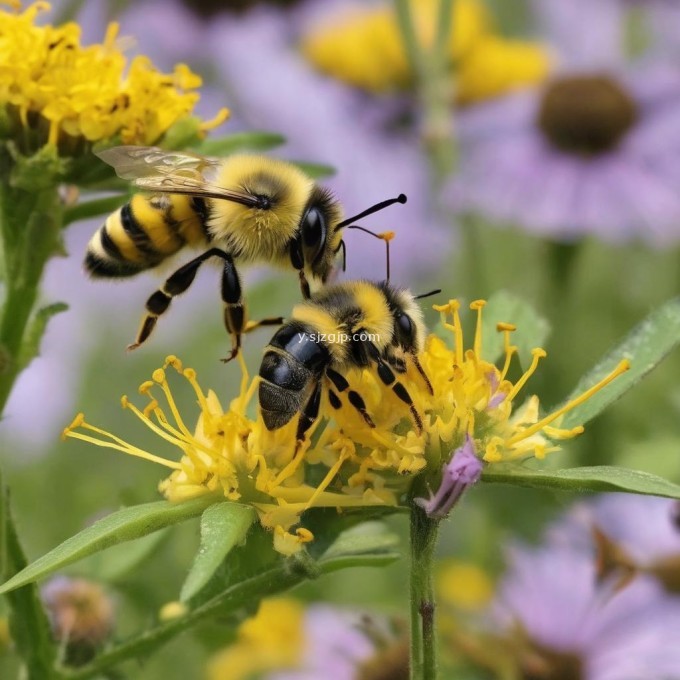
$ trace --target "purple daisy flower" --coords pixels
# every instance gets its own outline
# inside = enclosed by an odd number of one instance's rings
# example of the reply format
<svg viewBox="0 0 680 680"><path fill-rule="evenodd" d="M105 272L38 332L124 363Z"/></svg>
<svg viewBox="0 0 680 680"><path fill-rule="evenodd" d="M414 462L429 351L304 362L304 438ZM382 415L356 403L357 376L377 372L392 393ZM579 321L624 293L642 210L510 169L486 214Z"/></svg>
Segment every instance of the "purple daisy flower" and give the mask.
<svg viewBox="0 0 680 680"><path fill-rule="evenodd" d="M508 636L517 643L512 647L522 678L572 678L582 680L668 680L680 678L680 647L677 643L677 634L680 629L680 607L676 602L663 600L656 582L645 577L637 580L623 590L615 591L598 581L594 562L586 553L553 546L539 549L516 548L512 551L510 569L502 581L491 616L504 638Z"/></svg>
<svg viewBox="0 0 680 680"><path fill-rule="evenodd" d="M680 239L680 164L677 159L680 152L680 73L674 74L662 63L647 63L644 68L624 70L620 55L621 25L616 7L609 2L587 3L583 0L544 0L536 6L548 37L553 36L559 49L558 67L548 83L462 112L458 122L462 159L460 174L452 183L452 201L457 212L479 212L499 222L517 224L532 232L569 242L589 234L614 242L639 239L658 246Z"/></svg>
<svg viewBox="0 0 680 680"><path fill-rule="evenodd" d="M619 560L629 563L639 570L657 578L669 592L680 593L680 503L670 499L624 494L611 494L599 498L593 502L579 503L559 522L549 530L549 537L554 544L580 546L592 550L593 529L600 531L615 548Z"/></svg>

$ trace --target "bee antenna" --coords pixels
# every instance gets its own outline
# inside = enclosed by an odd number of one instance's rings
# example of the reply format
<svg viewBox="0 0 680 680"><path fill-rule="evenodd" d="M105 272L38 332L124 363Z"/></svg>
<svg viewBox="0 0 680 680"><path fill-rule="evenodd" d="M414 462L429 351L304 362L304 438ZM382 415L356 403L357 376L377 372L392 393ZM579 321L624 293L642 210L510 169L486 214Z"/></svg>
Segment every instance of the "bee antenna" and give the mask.
<svg viewBox="0 0 680 680"><path fill-rule="evenodd" d="M338 231L356 221L390 206L396 203L404 204L407 202L407 198L405 194L400 194L395 198L386 200L378 203L358 214L341 222L335 227L335 231Z"/></svg>
<svg viewBox="0 0 680 680"><path fill-rule="evenodd" d="M386 244L386 280L390 281L390 242L394 237L396 233L389 231L378 233L372 231L359 225L351 225L346 228L349 229L357 229L384 241Z"/></svg>
<svg viewBox="0 0 680 680"><path fill-rule="evenodd" d="M342 268L343 274L346 270L346 246L344 240L341 240L339 245L336 251L335 250L336 253L341 250L342 250Z"/></svg>
<svg viewBox="0 0 680 680"><path fill-rule="evenodd" d="M417 300L429 297L433 295L441 293L441 289L437 289L421 294L413 297Z"/></svg>

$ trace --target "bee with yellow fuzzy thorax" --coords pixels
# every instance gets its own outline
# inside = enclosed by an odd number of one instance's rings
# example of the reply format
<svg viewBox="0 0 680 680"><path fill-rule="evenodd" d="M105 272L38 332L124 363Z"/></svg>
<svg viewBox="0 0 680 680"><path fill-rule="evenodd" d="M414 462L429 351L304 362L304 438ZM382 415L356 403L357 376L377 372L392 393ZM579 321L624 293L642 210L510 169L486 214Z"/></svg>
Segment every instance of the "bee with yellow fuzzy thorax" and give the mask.
<svg viewBox="0 0 680 680"><path fill-rule="evenodd" d="M144 191L111 215L90 240L84 266L91 276L99 278L124 278L154 268L186 246L208 249L173 273L147 300L145 317L135 341L129 348L136 348L149 337L158 319L168 308L173 298L188 289L202 263L214 257L222 261L221 295L224 307L224 323L233 342L228 361L239 353L242 333L261 325L277 325L283 323L280 317L248 323L237 265L266 264L297 271L304 298L311 297L309 280L316 286L325 284L332 270L336 256L343 247L342 229L355 227L352 222L395 203L407 202L404 195L377 204L350 219L342 220L342 208L327 190L319 186L297 166L283 161L255 155L236 155L221 159L164 150L154 147L121 146L99 152L99 157L114 168L119 176Z"/></svg>
<svg viewBox="0 0 680 680"><path fill-rule="evenodd" d="M278 330L266 348L260 370L259 398L260 410L265 426L270 430L280 429L298 414L297 441L302 440L317 418L323 389L327 391L329 403L335 410L342 407L341 394L345 394L351 406L359 412L369 427L375 427L361 394L351 388L343 374L354 368L373 368L381 381L408 407L417 430L422 431L422 420L405 385L397 376L405 374L409 362L415 367L431 394L432 386L418 359L418 354L423 350L426 330L418 300L441 291L437 290L416 296L407 290L398 288L389 282L389 252L388 248L388 279L380 282L362 280L345 282L324 288L310 298L294 307L290 320Z"/></svg>

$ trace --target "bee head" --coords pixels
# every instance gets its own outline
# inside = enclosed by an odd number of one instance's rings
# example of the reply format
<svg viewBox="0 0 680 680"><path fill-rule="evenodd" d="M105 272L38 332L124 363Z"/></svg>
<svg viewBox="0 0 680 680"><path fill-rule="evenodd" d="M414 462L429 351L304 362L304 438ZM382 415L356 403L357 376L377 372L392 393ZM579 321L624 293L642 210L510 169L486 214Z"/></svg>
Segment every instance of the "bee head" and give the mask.
<svg viewBox="0 0 680 680"><path fill-rule="evenodd" d="M335 228L341 218L341 209L339 204L332 196L329 191L317 186L313 190L303 214L299 225L303 256L305 267L310 273L312 278L325 283L331 274L336 255L342 244L342 233Z"/></svg>

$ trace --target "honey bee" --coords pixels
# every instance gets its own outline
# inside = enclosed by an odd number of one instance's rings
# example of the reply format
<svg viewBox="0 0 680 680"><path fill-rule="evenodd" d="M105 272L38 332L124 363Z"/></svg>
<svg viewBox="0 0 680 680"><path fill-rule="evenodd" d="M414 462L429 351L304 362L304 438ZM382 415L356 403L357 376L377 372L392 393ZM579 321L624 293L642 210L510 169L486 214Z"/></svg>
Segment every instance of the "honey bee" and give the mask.
<svg viewBox="0 0 680 680"><path fill-rule="evenodd" d="M235 357L240 351L242 334L260 325L280 325L283 319L276 317L248 323L237 265L266 264L297 271L303 296L310 298L310 279L315 288L325 284L341 249L345 266L345 247L341 231L346 228L359 228L352 222L396 203L406 203L405 195L379 203L348 219L343 219L341 206L328 190L318 185L298 167L290 163L257 155L236 155L225 158L211 158L184 152L167 151L154 147L121 146L98 152L100 158L115 169L118 175L146 193L138 194L110 216L89 242L84 264L90 275L96 278L125 278L156 267L186 246L205 248L204 252L175 271L146 301L146 313L135 341L128 349L137 348L149 337L161 315L166 312L173 298L189 289L202 263L214 257L222 261L221 294L224 310L224 322L232 343L232 350L225 362Z"/></svg>
<svg viewBox="0 0 680 680"><path fill-rule="evenodd" d="M318 416L322 387L327 387L330 405L338 410L341 406L340 393L346 393L348 401L361 415L369 427L375 427L361 394L352 389L343 374L349 369L373 367L381 381L408 407L417 430L422 431L422 420L405 385L399 380L398 375L406 373L408 361L415 366L430 392L433 388L418 359L427 332L417 300L441 292L437 290L417 296L406 290L397 288L388 281L377 282L358 280L328 286L294 307L290 320L277 331L266 349L260 369L259 401L261 413L266 427L273 430L283 427L299 412L297 439L301 440Z"/></svg>

